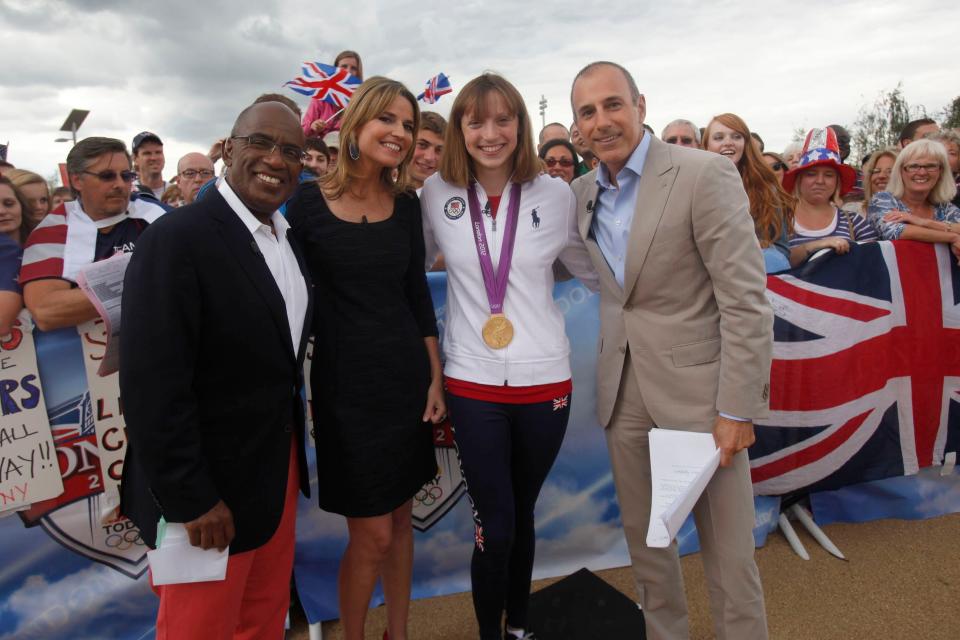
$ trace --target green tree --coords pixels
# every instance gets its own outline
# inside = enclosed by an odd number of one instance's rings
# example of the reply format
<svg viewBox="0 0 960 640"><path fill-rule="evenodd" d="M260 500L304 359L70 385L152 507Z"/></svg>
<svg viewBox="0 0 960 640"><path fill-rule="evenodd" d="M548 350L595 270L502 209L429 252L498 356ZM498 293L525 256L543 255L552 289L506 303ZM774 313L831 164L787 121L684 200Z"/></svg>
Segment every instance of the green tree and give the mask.
<svg viewBox="0 0 960 640"><path fill-rule="evenodd" d="M949 104L945 107L942 113L942 121L941 126L944 128L960 128L960 96L958 96Z"/></svg>
<svg viewBox="0 0 960 640"><path fill-rule="evenodd" d="M858 159L877 149L897 143L900 131L911 119L911 109L902 91L902 81L893 90L880 92L872 105L861 107L851 132L852 136L853 158Z"/></svg>

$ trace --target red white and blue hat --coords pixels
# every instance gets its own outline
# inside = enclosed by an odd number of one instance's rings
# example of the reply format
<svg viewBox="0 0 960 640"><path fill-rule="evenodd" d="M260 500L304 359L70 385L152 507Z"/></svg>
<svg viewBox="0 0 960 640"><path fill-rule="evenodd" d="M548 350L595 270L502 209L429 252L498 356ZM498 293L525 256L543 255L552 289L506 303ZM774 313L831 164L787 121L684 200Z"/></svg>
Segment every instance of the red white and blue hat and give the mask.
<svg viewBox="0 0 960 640"><path fill-rule="evenodd" d="M836 135L832 128L826 127L812 129L807 133L803 147L801 159L797 167L787 172L783 178L783 187L788 192L793 192L797 176L804 170L818 166L828 166L836 170L840 178L840 194L844 195L855 187L857 178L856 171L851 167L842 163Z"/></svg>

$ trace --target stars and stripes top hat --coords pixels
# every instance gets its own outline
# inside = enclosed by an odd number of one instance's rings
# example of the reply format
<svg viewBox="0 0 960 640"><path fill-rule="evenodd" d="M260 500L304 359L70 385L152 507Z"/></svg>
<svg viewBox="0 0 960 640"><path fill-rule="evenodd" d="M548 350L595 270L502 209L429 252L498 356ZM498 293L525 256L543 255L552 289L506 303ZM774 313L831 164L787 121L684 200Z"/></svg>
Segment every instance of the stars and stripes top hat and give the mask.
<svg viewBox="0 0 960 640"><path fill-rule="evenodd" d="M815 166L829 166L836 170L840 179L840 195L844 195L854 187L857 179L856 172L853 168L842 163L839 151L839 147L835 132L829 127L810 129L806 136L799 165L785 174L783 180L783 187L788 192L793 192L796 180L800 173Z"/></svg>

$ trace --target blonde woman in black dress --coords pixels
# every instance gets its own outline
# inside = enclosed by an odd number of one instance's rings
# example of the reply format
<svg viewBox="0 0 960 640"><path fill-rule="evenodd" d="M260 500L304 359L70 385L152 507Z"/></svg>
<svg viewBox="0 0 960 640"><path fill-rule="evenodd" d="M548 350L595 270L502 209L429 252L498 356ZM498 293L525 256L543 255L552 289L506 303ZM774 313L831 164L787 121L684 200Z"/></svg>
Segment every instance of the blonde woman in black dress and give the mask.
<svg viewBox="0 0 960 640"><path fill-rule="evenodd" d="M402 84L385 78L369 78L355 94L344 113L341 135L342 150L336 170L302 191L290 205L290 222L305 254L316 289L314 324L316 347L311 376L316 434L319 503L322 509L346 516L350 539L340 565L338 585L340 614L347 640L363 639L365 615L378 577L382 579L387 606L389 639L405 640L413 558L412 497L436 472L430 423L438 423L445 414L435 316L424 270L424 248L419 201L409 187L407 169L420 116L415 98Z"/></svg>

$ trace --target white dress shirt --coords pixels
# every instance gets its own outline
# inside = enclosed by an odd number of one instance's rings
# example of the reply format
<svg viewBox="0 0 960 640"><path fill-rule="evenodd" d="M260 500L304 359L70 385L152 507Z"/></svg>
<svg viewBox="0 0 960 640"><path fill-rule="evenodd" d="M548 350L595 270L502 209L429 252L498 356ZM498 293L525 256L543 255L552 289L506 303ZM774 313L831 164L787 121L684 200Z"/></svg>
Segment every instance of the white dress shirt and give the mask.
<svg viewBox="0 0 960 640"><path fill-rule="evenodd" d="M251 234L267 266L275 281L284 301L295 357L300 344L308 303L308 294L305 280L302 274L296 257L288 241L287 232L290 227L285 218L277 211L273 212L271 219L272 226L261 223L249 210L231 188L226 180L221 180L217 188L228 204L237 215Z"/></svg>

